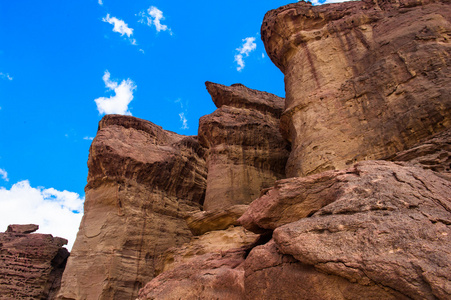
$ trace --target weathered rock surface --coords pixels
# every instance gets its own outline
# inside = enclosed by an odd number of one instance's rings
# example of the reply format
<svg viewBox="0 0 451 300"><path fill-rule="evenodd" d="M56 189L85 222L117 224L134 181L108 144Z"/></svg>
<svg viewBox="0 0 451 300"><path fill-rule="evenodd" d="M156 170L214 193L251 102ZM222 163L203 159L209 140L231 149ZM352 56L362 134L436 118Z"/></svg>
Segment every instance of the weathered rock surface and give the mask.
<svg viewBox="0 0 451 300"><path fill-rule="evenodd" d="M375 284L363 286L357 283L353 283L342 277L322 272L313 266L304 264L289 255L285 255L279 252L274 241L272 241L262 246L258 246L251 251L244 264L245 274L245 299L293 299L306 300L329 299L341 300L348 299L408 299L400 293Z"/></svg>
<svg viewBox="0 0 451 300"><path fill-rule="evenodd" d="M440 176L449 180L451 180L451 129L449 129L432 137L407 150L398 153L390 159L394 161L402 161L411 163L411 164L435 171Z"/></svg>
<svg viewBox="0 0 451 300"><path fill-rule="evenodd" d="M173 269L178 266L188 262L198 256L199 256L211 253L223 253L231 249L235 249L249 246L257 242L260 236L244 229L243 227L239 226L235 227L231 227L225 230L210 231L203 235L194 237L191 241L177 248L172 248L165 252L163 262L163 266L162 271L158 270L158 273L164 272Z"/></svg>
<svg viewBox="0 0 451 300"><path fill-rule="evenodd" d="M390 291L394 295L399 294L407 298L418 299L449 299L451 295L451 267L449 263L451 259L451 182L437 176L431 171L416 167L399 165L391 162L370 161L359 163L346 174L337 173L338 180L332 183L329 189L337 189L333 201L310 216L274 229L273 238L280 253L292 256L302 264L313 266L324 273L342 277L353 283L358 283L362 288L376 285ZM317 195L322 198L324 192Z"/></svg>
<svg viewBox="0 0 451 300"><path fill-rule="evenodd" d="M244 261L245 253L244 249L234 249L223 253L210 253L193 258L192 260L158 276L151 281L140 291L138 299L142 300L147 299L165 299L169 300L184 299L212 299L231 300L244 299L244 270L241 265Z"/></svg>
<svg viewBox="0 0 451 300"><path fill-rule="evenodd" d="M235 205L229 208L213 210L209 211L203 211L194 213L188 216L186 220L187 224L191 231L195 235L201 235L207 232L211 231L227 229L230 225L239 225L238 220L244 213L247 209L249 205Z"/></svg>
<svg viewBox="0 0 451 300"><path fill-rule="evenodd" d="M451 7L448 0L383 0L371 1L364 1L315 6L305 2L293 3L267 13L264 19L261 33L268 55L285 75L286 105L281 121L283 133L292 142L292 151L287 164L287 177L303 176L332 169L343 169L357 161L384 158L411 147L426 137L451 127L451 45L450 41L451 23Z"/></svg>
<svg viewBox="0 0 451 300"><path fill-rule="evenodd" d="M83 219L63 279L59 299L135 299L139 289L154 277L156 268L160 268L159 256L168 249L190 241L192 235L184 219L191 212L198 211L204 199L206 180L206 170L203 150L195 137L188 137L164 130L150 122L129 116L107 115L100 121L98 133L92 144L88 162L89 170Z"/></svg>
<svg viewBox="0 0 451 300"><path fill-rule="evenodd" d="M274 95L249 89L242 85L233 85L229 87L207 82L207 88L218 108L215 112L200 119L199 130L199 140L203 146L207 148L207 162L208 172L206 196L204 204L204 210L224 209L236 204L248 204L258 196L261 189L271 186L275 180L285 177L284 167L289 153L289 147L279 132L279 116L282 111L283 99Z"/></svg>
<svg viewBox="0 0 451 300"><path fill-rule="evenodd" d="M38 225L31 224L27 225L10 225L5 233L0 233L0 299L8 300L13 299L55 299L55 294L58 290L60 286L60 282L66 263L69 253L66 248L61 247L67 244L67 240L47 234L30 234L38 229Z"/></svg>

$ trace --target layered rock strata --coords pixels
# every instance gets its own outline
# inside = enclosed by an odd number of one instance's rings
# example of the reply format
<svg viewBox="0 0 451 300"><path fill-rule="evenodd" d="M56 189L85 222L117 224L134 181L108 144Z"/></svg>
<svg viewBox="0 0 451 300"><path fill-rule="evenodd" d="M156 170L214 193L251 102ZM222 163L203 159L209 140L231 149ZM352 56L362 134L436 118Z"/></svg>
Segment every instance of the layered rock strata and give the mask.
<svg viewBox="0 0 451 300"><path fill-rule="evenodd" d="M196 137L182 136L172 132L166 131L150 122L129 116L107 115L100 121L98 132L91 146L88 164L89 170L83 219L63 279L59 299L135 299L140 288L154 277L156 269L161 268L160 255L168 249L190 241L192 235L185 221L185 217L191 212L199 211L204 198L206 182L206 168L203 149L199 144Z"/></svg>
<svg viewBox="0 0 451 300"><path fill-rule="evenodd" d="M284 99L271 94L250 89L240 84L236 84L229 87L213 83L207 81L206 86L215 104L218 108L215 112L200 119L199 130L199 139L202 145L207 148L207 162L208 172L206 196L203 210L225 209L233 205L248 204L258 196L261 189L271 186L275 180L285 177L285 166L288 155L289 146L284 140L279 132L279 119L284 103Z"/></svg>
<svg viewBox="0 0 451 300"><path fill-rule="evenodd" d="M286 169L288 177L303 176L332 169L343 169L357 161L384 158L411 147L426 137L451 127L451 45L450 41L451 23L451 7L448 0L402 0L398 1L382 0L372 1L365 1L316 6L306 2L293 3L267 13L263 22L261 33L268 55L285 75L286 104L282 119L282 129L286 138L292 142L292 150Z"/></svg>
<svg viewBox="0 0 451 300"><path fill-rule="evenodd" d="M66 248L61 247L67 244L67 240L47 234L31 234L38 229L38 225L30 224L28 225L10 225L5 233L0 233L0 299L55 299L56 293L60 287L61 279L69 253Z"/></svg>

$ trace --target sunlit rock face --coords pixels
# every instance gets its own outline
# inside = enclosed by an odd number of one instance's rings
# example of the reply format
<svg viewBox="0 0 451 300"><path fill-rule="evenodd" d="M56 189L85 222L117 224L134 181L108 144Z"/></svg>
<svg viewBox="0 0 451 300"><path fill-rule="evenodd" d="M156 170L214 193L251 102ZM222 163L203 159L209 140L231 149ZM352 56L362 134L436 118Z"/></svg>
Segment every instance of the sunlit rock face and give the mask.
<svg viewBox="0 0 451 300"><path fill-rule="evenodd" d="M207 148L207 162L208 172L206 196L204 210L224 209L233 205L248 204L258 196L261 189L271 186L276 179L284 178L285 174L284 166L289 154L289 145L282 137L279 131L280 116L284 105L284 99L269 93L253 90L239 84L228 86L207 82L206 86L215 104L218 108L215 112L200 119L199 130L199 140L203 146Z"/></svg>
<svg viewBox="0 0 451 300"><path fill-rule="evenodd" d="M38 234L33 232L38 230L39 226L32 224L22 225L14 224L8 226L7 232L0 233L0 299L55 299L56 293L60 287L61 279L69 253L63 246L67 244L67 240L59 237L54 237L49 234Z"/></svg>
<svg viewBox="0 0 451 300"><path fill-rule="evenodd" d="M143 285L154 277L156 269L159 265L159 256L170 247L180 246L191 239L192 235L184 219L191 212L199 211L204 198L206 182L206 170L202 147L198 143L196 137L189 137L166 131L150 122L129 116L107 115L100 121L98 133L91 146L88 164L89 170L86 192L85 212L62 283L59 299L134 299Z"/></svg>
<svg viewBox="0 0 451 300"><path fill-rule="evenodd" d="M451 127L451 45L450 40L451 22L451 7L446 0L431 0L369 1L349 2L315 7L306 2L295 3L268 12L264 18L261 33L268 55L285 75L286 104L282 119L282 131L292 144L292 151L286 167L287 176L303 176L331 169L342 169L358 161L372 159L382 159L408 148L430 135Z"/></svg>

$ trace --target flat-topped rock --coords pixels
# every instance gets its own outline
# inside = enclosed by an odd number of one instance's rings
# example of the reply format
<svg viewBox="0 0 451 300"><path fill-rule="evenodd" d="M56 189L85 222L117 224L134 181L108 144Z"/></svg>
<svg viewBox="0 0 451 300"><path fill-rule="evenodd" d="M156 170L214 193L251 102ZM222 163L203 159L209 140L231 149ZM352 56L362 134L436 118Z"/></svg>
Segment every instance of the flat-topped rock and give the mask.
<svg viewBox="0 0 451 300"><path fill-rule="evenodd" d="M39 229L39 225L31 224L23 224L25 225L17 224L11 224L13 225L9 225L6 232L15 233L20 233L27 234L32 233L38 230Z"/></svg>

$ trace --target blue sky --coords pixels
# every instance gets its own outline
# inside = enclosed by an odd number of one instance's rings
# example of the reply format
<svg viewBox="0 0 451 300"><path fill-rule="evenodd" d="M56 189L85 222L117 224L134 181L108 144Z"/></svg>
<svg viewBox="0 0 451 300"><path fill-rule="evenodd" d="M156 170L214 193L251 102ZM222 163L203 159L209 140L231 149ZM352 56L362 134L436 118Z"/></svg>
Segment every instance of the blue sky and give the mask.
<svg viewBox="0 0 451 300"><path fill-rule="evenodd" d="M40 223L40 231L68 238L71 246L81 217L87 174L87 163L89 147L96 133L98 121L107 113L127 114L148 120L169 130L186 135L197 135L198 118L214 111L215 107L203 84L206 80L226 85L241 83L251 88L284 96L283 74L275 67L267 56L259 35L261 23L266 12L294 1L184 1L138 0L134 1L88 0L75 1L63 0L15 0L0 2L0 119L0 231L4 231L9 223Z"/></svg>

